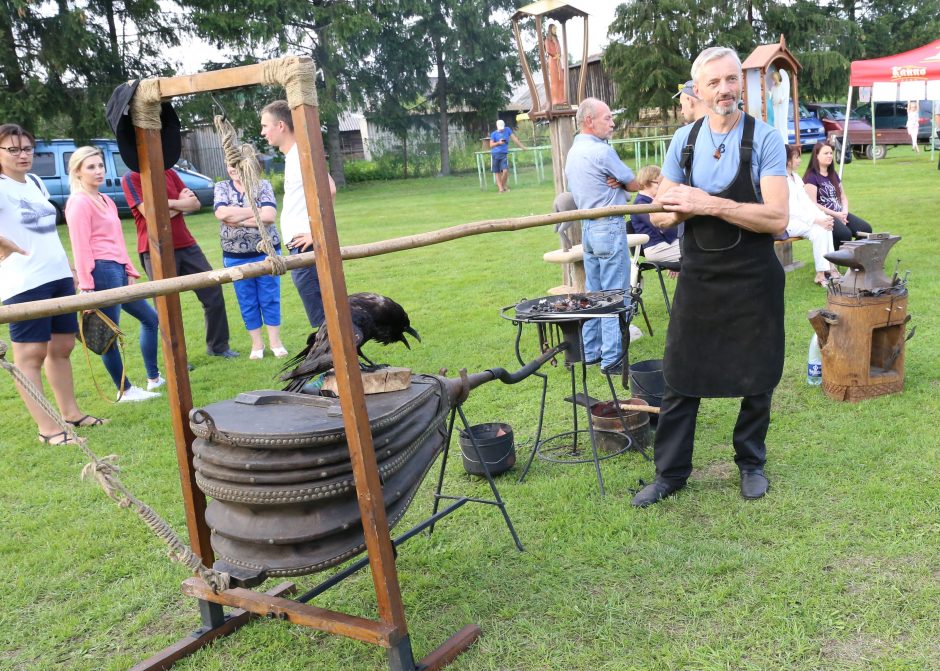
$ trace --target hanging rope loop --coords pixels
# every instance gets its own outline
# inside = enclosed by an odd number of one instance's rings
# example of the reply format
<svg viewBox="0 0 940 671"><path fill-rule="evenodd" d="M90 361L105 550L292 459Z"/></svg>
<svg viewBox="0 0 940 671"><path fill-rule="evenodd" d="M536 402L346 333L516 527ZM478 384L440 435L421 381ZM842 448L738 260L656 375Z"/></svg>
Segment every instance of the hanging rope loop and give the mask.
<svg viewBox="0 0 940 671"><path fill-rule="evenodd" d="M257 246L257 251L265 255L272 274L281 275L286 272L286 266L283 258L277 253L266 225L262 222L257 200L260 189L261 169L256 157L256 153L252 145L239 143L235 129L229 121L221 115L215 115L214 120L220 139L226 164L234 168L242 185L251 208L255 224L258 229L261 239Z"/></svg>
<svg viewBox="0 0 940 671"><path fill-rule="evenodd" d="M227 589L230 585L230 575L203 566L201 558L182 542L171 526L152 509L134 496L118 478L117 455L109 455L101 459L87 447L87 441L76 434L73 426L65 420L45 397L16 365L6 361L7 344L0 339L0 367L7 371L32 400L36 402L67 436L66 445L76 444L89 460L80 473L82 481L94 477L107 495L122 508L133 508L153 532L168 545L170 558L183 564L212 587L215 592Z"/></svg>

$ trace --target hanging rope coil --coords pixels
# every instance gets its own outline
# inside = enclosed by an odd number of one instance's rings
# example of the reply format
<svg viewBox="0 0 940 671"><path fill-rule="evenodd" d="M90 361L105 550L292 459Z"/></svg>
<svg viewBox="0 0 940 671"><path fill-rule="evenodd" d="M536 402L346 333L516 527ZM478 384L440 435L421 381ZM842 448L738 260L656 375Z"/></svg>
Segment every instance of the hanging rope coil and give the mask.
<svg viewBox="0 0 940 671"><path fill-rule="evenodd" d="M275 250L272 239L261 219L261 214L257 202L257 197L260 189L261 171L254 148L248 144L239 144L233 125L220 115L215 115L214 120L219 135L226 165L234 167L250 204L255 224L258 228L261 239L257 246L257 251L266 255L266 261L271 269L272 274L281 275L286 272L285 260Z"/></svg>
<svg viewBox="0 0 940 671"><path fill-rule="evenodd" d="M262 84L267 85L280 85L285 89L288 106L293 109L303 104L317 106L316 79L316 68L314 62L308 58L302 59L296 56L289 56L280 59L267 61L262 64Z"/></svg>
<svg viewBox="0 0 940 671"><path fill-rule="evenodd" d="M173 560L184 565L206 582L216 592L228 589L230 582L229 574L207 568L196 554L182 542L171 526L152 509L134 496L118 478L120 470L116 463L117 455L109 455L100 459L87 445L87 440L75 434L73 425L69 424L17 366L7 361L5 357L9 345L0 340L0 367L9 372L17 384L48 414L67 437L67 444L76 444L90 461L82 468L81 477L83 481L93 476L108 496L122 508L133 508L153 532L170 547L168 556Z"/></svg>

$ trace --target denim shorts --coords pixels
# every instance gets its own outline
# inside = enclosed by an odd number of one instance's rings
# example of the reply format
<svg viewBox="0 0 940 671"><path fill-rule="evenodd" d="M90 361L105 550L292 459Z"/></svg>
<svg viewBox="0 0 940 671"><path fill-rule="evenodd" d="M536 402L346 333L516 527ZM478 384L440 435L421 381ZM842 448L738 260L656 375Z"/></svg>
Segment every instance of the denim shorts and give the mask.
<svg viewBox="0 0 940 671"><path fill-rule="evenodd" d="M508 169L508 154L492 154L491 157L492 166L491 171L493 173L499 173Z"/></svg>
<svg viewBox="0 0 940 671"><path fill-rule="evenodd" d="M50 317L44 317L18 322L10 323L10 335L11 341L21 343L46 342L51 341L51 334L77 334L78 328L76 313L68 313ZM16 295L4 301L4 305L10 305L75 295L75 288L72 276L52 281Z"/></svg>

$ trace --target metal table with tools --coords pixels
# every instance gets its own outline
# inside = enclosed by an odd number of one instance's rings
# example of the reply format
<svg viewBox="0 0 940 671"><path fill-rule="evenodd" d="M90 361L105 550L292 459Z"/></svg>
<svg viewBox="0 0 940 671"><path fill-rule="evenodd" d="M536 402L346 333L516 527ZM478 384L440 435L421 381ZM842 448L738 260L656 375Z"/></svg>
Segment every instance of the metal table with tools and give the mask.
<svg viewBox="0 0 940 671"><path fill-rule="evenodd" d="M565 464L593 463L601 496L606 494L600 462L636 447L648 460L647 455L634 439L611 375L605 374L612 401L608 403L595 403L589 394L587 380L587 365L582 334L583 324L594 319L618 319L622 341L622 359L624 371L628 370L629 325L638 308L637 296L619 291L604 291L579 294L569 294L522 301L515 305L502 308L499 316L512 322L517 328L514 346L517 360L524 361L521 349L523 327L528 324L536 326L540 350L544 352L561 343L566 344L564 364L570 373L571 430L542 438L549 376L540 372L535 373L542 381L537 427L533 447L518 481L524 480L536 456L546 461ZM601 431L597 426L597 405L604 405L604 415L622 431ZM605 450L599 449L600 438L613 438L608 433L615 433L617 443ZM580 428L579 406L586 410L586 428ZM576 369L580 369L580 394L578 390Z"/></svg>

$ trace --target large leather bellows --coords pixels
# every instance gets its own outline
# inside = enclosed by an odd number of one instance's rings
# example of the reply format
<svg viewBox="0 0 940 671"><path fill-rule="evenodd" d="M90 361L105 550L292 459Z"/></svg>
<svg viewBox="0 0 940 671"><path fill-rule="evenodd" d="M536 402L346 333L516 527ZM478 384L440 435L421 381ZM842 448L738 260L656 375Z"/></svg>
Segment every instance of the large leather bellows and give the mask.
<svg viewBox="0 0 940 671"><path fill-rule="evenodd" d="M275 391L255 391L190 412L191 426L197 438L193 446L197 485L210 499L205 518L212 531L211 544L218 558L214 568L230 573L241 585L254 585L269 576L305 575L339 564L364 550L364 540L343 420L337 399ZM407 390L365 396L390 528L400 520L446 440L445 422L452 403L442 379L416 375Z"/></svg>

